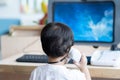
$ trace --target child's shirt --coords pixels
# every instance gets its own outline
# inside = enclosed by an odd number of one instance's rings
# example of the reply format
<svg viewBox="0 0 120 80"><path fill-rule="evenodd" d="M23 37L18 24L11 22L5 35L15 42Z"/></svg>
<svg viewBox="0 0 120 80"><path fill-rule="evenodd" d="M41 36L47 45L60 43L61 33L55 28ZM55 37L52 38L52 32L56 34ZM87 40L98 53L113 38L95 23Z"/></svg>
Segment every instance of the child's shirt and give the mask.
<svg viewBox="0 0 120 80"><path fill-rule="evenodd" d="M31 73L30 80L86 80L84 73L83 73L79 70L71 69L67 69L65 66L61 65L46 64L46 65L38 67Z"/></svg>

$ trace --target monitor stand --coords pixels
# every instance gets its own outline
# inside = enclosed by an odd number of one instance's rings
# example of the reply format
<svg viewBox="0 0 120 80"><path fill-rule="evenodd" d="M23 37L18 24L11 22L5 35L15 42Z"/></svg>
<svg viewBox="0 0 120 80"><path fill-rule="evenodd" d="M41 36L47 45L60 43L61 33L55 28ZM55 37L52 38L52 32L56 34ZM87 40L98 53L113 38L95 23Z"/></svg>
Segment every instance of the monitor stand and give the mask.
<svg viewBox="0 0 120 80"><path fill-rule="evenodd" d="M93 46L93 48L98 48L100 46Z"/></svg>
<svg viewBox="0 0 120 80"><path fill-rule="evenodd" d="M120 48L118 48L117 44L113 44L113 46L112 44L110 50L114 51L115 50L120 50Z"/></svg>

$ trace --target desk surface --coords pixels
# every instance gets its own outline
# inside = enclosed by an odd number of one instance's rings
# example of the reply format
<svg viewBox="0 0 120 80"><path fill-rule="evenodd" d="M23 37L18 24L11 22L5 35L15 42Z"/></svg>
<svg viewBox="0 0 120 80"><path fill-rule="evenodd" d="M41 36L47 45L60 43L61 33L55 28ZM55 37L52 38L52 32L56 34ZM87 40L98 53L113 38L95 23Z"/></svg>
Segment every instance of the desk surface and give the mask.
<svg viewBox="0 0 120 80"><path fill-rule="evenodd" d="M30 74L33 69L38 66L44 65L45 64L37 63L30 63L16 62L15 60L19 57L23 55L24 54L17 54L19 55L12 56L3 60L0 61L0 73L3 72L14 73L29 74ZM109 78L120 79L120 67L106 67L92 66L88 65L89 70L92 77L99 78ZM67 67L71 69L79 69L73 64L66 64L66 68Z"/></svg>

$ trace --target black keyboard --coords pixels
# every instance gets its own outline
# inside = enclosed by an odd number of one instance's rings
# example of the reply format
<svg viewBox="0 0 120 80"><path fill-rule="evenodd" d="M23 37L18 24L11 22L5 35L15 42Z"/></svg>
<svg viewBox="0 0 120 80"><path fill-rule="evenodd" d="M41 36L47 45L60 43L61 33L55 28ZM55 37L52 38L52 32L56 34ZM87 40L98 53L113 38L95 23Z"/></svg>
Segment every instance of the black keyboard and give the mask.
<svg viewBox="0 0 120 80"><path fill-rule="evenodd" d="M27 62L40 63L48 63L48 57L45 55L36 55L30 54L26 54L16 59L17 62ZM73 60L72 59L67 63L69 64L73 64ZM88 63L89 65L90 61L90 57L87 57Z"/></svg>
<svg viewBox="0 0 120 80"><path fill-rule="evenodd" d="M23 55L23 56L18 58L18 59L15 60L18 62L27 62L40 63L48 63L48 57L45 55L36 55L27 54ZM72 64L74 62L71 60L70 59L69 64Z"/></svg>

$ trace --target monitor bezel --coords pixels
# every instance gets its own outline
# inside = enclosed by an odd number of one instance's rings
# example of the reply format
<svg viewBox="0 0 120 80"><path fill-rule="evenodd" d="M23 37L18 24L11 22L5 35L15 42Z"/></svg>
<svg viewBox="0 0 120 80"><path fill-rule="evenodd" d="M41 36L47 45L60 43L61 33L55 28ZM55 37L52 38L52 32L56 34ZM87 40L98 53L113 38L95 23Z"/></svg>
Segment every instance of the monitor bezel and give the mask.
<svg viewBox="0 0 120 80"><path fill-rule="evenodd" d="M102 43L90 42L86 43L88 42L75 42L76 45L80 45L78 44L83 45L88 45L92 46L90 45L95 46L108 46L115 45L119 44L120 40L119 34L120 26L120 14L119 16L120 12L120 8L119 10L120 7L119 2L120 4L120 0L97 0L98 2L105 1L113 1L115 6L115 18L114 16L115 20L114 27L114 33L115 31L114 36L114 41L110 43L106 43L100 42ZM52 16L53 7L53 3L55 2L59 2L57 1L61 2L60 1L64 2L62 1L76 2L82 2L86 1L84 2L88 1L86 2L97 1L95 0L49 0L48 5L48 23L51 22L53 22L52 19L53 14Z"/></svg>
<svg viewBox="0 0 120 80"><path fill-rule="evenodd" d="M103 41L88 41L80 40L78 41L74 40L75 43L92 43L90 42L95 43L113 43L114 42L115 34L114 36L115 27L114 29L115 24L114 26L115 20L115 5L113 1L103 1L97 2L99 1L95 1L81 2L76 2L70 1L72 2L66 1L56 1L58 2L53 2L52 6L53 5L52 9L53 7L52 14L53 15L55 14L54 13L55 10L54 9L56 3L71 3L69 4L74 3L85 4L89 4L96 3L94 4L99 3L107 3L108 2L113 4L113 9L114 7L113 12L113 23L112 30L113 28L112 33L112 41L111 42ZM54 20L54 16L53 16L52 16L52 22L56 22Z"/></svg>

